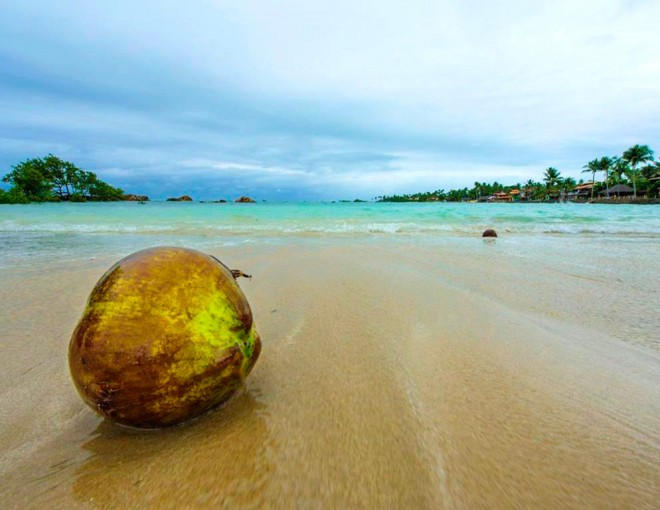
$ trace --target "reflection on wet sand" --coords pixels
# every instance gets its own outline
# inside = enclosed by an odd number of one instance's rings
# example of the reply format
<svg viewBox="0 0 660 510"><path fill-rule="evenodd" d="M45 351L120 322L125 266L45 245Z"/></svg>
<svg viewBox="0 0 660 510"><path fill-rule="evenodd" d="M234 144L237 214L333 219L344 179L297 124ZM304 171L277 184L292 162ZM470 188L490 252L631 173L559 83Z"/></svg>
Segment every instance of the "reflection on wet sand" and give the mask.
<svg viewBox="0 0 660 510"><path fill-rule="evenodd" d="M273 468L264 452L268 445L269 434L263 415L267 412L265 406L259 403L254 393L249 391L238 394L225 405L186 425L150 432L129 430L102 421L95 433L95 437L81 446L90 455L75 471L75 479L72 490L76 501L89 504L96 508L175 508L208 506L212 503L244 508L260 506L264 487Z"/></svg>

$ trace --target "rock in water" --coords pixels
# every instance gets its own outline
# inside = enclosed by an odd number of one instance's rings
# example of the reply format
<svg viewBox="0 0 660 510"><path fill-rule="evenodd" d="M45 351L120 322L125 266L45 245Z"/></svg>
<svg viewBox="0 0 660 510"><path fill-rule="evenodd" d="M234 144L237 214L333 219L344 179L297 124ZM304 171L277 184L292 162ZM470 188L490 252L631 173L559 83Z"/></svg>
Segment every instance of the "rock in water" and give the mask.
<svg viewBox="0 0 660 510"><path fill-rule="evenodd" d="M149 197L145 195L126 194L121 197L121 200L126 201L134 201L143 202L150 201Z"/></svg>
<svg viewBox="0 0 660 510"><path fill-rule="evenodd" d="M498 237L496 231L493 229L488 229L483 232L482 237Z"/></svg>
<svg viewBox="0 0 660 510"><path fill-rule="evenodd" d="M69 367L75 386L85 402L97 412L111 420L129 426L151 428L167 426L185 421L217 405L234 393L250 372L260 353L261 341L253 323L251 310L231 271L214 257L189 249L174 247L158 247L137 252L119 261L104 274L91 293L83 315L73 333L69 348Z"/></svg>

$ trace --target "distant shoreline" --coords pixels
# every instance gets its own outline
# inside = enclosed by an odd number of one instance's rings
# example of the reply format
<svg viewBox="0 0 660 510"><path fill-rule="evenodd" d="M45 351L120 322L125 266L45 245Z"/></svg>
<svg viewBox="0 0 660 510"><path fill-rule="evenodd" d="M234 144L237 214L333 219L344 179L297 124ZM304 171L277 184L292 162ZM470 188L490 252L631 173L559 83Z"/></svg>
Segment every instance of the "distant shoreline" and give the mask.
<svg viewBox="0 0 660 510"><path fill-rule="evenodd" d="M611 199L599 198L592 200L570 200L562 201L558 200L524 201L487 201L465 200L456 201L442 200L363 200L359 202L344 200L330 201L326 200L310 201L268 201L254 202L258 204L326 204L330 205L339 204L345 205L384 204L519 204L523 205L556 204L564 204L568 203L586 205L590 204L601 205L660 205L660 198L639 198L635 199L629 198ZM72 205L107 203L132 203L143 205L156 203L171 204L179 203L190 204L223 205L242 204L240 202L217 200L204 200L176 201L165 199L151 199L146 201L126 200L90 200L85 202L65 201L33 202L14 204L0 204L12 206L54 204L74 204Z"/></svg>

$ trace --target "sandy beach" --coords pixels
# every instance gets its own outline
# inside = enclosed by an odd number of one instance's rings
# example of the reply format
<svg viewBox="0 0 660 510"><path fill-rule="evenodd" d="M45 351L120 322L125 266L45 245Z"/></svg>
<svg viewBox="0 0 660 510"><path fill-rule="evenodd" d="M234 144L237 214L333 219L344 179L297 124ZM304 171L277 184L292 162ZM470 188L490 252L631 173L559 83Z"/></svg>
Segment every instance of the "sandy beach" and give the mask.
<svg viewBox="0 0 660 510"><path fill-rule="evenodd" d="M105 258L3 271L0 304L3 311L0 410L0 495L4 508L245 508L332 507L371 508L654 508L660 494L660 360L657 342L657 313L645 323L626 324L622 302L634 299L640 317L660 308L652 274L645 293L642 279L634 292L594 273L571 274L557 261L511 256L516 241L469 239L443 247L395 241L305 239L279 246L240 246L207 251L255 276L241 284L251 304L264 343L262 355L245 387L225 405L187 425L147 433L125 429L103 421L83 404L70 381L66 361L67 343L92 285L115 259Z"/></svg>

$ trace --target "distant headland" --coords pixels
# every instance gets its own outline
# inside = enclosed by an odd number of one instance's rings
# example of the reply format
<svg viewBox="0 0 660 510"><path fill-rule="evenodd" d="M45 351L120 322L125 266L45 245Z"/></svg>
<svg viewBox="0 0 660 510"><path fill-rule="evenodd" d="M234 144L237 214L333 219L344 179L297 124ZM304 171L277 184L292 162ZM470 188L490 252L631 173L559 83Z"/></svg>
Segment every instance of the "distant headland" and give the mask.
<svg viewBox="0 0 660 510"><path fill-rule="evenodd" d="M70 202L101 201L113 201L122 200L124 196L123 190L112 186L102 180L93 172L82 170L72 163L50 154L45 157L29 159L14 166L10 172L2 178L2 182L11 183L9 191L0 190L0 203L20 204L21 203L66 201Z"/></svg>
<svg viewBox="0 0 660 510"><path fill-rule="evenodd" d="M591 174L591 180L586 182L582 178L579 182L570 177L562 177L560 172L555 166L545 169L542 182L530 180L523 184L519 183L508 185L497 183L475 182L473 187L446 191L442 189L434 191L400 195L380 196L374 199L380 202L553 202L566 201L600 203L660 203L660 162L654 161L653 152L647 145L635 145L618 156L597 158L584 165L582 172ZM596 182L596 173L601 173L605 176L602 182Z"/></svg>

